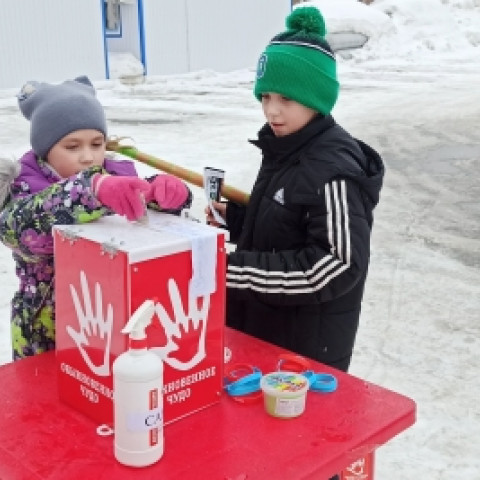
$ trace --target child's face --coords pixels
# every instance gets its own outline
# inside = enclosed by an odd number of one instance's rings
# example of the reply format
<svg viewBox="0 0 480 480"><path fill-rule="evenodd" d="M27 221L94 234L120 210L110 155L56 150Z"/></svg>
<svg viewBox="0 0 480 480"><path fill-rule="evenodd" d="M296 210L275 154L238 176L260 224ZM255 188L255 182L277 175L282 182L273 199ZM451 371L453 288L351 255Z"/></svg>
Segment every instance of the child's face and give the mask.
<svg viewBox="0 0 480 480"><path fill-rule="evenodd" d="M317 112L312 109L302 105L295 101L287 98L279 94L270 92L262 93L262 106L264 114L270 126L277 137L285 136L296 132L302 128L313 119Z"/></svg>
<svg viewBox="0 0 480 480"><path fill-rule="evenodd" d="M64 137L53 146L47 155L47 161L63 179L76 174L90 167L103 165L105 154L106 142L103 134L97 130L87 129L72 132Z"/></svg>

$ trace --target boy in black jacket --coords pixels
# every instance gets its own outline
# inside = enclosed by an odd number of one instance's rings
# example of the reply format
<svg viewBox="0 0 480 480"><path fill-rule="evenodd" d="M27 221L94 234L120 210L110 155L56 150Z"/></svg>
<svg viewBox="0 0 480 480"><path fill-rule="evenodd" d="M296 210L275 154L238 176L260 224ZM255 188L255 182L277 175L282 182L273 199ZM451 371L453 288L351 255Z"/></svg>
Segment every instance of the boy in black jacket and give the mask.
<svg viewBox="0 0 480 480"><path fill-rule="evenodd" d="M324 19L315 7L298 7L287 17L287 30L273 38L259 59L254 94L261 103L267 122L259 132L257 141L251 141L262 151L262 162L247 208L231 203L213 203L226 220L231 241L237 244L236 251L228 255L227 282L227 325L246 333L345 371L349 367L359 320L362 298L369 262L372 211L379 199L384 170L381 158L373 149L351 136L336 123L330 113L337 99L339 86L337 79L335 58L325 38ZM216 223L207 207L207 222Z"/></svg>

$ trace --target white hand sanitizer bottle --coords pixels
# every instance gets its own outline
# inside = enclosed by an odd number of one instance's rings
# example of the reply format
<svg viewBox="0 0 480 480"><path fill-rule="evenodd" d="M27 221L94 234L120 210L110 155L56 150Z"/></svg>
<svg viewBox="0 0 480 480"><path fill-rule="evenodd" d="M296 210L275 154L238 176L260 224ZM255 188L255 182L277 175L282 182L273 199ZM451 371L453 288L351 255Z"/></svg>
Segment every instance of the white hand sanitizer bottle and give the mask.
<svg viewBox="0 0 480 480"><path fill-rule="evenodd" d="M163 398L162 394L163 380L163 362L157 355L147 349L145 329L150 323L155 311L153 300L146 300L134 313L122 331L129 335L129 350L118 356L113 363L114 405L114 450L115 458L122 464L135 467L141 467L150 465L158 461L162 457L164 450L163 425Z"/></svg>

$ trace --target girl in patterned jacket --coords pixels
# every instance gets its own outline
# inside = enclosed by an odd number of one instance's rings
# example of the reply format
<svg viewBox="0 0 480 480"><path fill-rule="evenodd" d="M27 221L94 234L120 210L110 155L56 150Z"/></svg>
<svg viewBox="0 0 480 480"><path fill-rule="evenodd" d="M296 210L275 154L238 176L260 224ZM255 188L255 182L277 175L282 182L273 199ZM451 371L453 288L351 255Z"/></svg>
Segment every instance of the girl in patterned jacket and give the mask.
<svg viewBox="0 0 480 480"><path fill-rule="evenodd" d="M176 214L191 204L191 193L184 183L170 175L156 175L147 179L139 178L131 161L105 158L107 128L104 110L97 98L93 86L87 77L79 77L56 85L34 82L24 85L18 96L18 104L23 115L30 120L30 140L32 149L16 162L0 158L0 240L12 250L20 285L12 300L11 333L14 360L55 349L55 319L54 266L52 226L58 224L74 224L90 222L109 214L123 215L129 220L139 220L144 214L146 205L156 209Z"/></svg>

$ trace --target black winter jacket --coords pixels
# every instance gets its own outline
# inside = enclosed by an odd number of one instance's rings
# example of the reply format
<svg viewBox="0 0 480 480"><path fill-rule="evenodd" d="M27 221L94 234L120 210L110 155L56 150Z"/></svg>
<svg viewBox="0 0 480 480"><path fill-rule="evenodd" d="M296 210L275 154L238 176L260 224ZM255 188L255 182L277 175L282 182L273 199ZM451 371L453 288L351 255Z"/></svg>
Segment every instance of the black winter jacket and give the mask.
<svg viewBox="0 0 480 480"><path fill-rule="evenodd" d="M353 138L330 117L317 116L299 132L283 137L275 137L267 123L260 131L258 141L251 141L262 150L263 160L246 209L230 202L227 206L227 224L232 242L237 243L236 251L229 254L227 272L227 325L256 337L346 371L350 361L359 320L362 296L369 263L370 237L373 219L372 211L378 201L384 173L383 161L374 150L362 142Z"/></svg>

